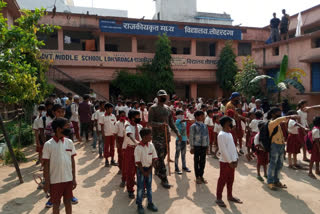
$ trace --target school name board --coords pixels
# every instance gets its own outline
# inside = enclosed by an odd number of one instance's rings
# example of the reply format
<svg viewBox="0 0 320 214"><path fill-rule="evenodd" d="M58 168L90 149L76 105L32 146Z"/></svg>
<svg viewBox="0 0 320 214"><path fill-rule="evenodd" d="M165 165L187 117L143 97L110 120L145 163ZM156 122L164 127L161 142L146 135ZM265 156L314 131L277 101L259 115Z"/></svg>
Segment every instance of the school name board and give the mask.
<svg viewBox="0 0 320 214"><path fill-rule="evenodd" d="M233 40L242 40L242 33L240 29L219 28L213 27L192 26L186 25L181 28L174 24L165 24L145 22L133 22L129 21L117 22L113 20L108 20L100 19L99 22L100 29L102 32L117 33L129 34L146 35L152 35L156 36L160 34L166 33L170 37L178 37L197 38L201 38Z"/></svg>
<svg viewBox="0 0 320 214"><path fill-rule="evenodd" d="M152 62L153 58L154 57L136 57L128 56L121 54L121 56L117 56L116 54L98 55L82 55L70 54L56 53L50 52L52 53L45 52L41 54L41 59L45 59L53 62L56 61L76 62L109 63L133 63L135 64L148 63ZM173 55L172 60L172 65L174 66L178 66L192 64L213 65L217 64L217 60L213 59L194 59L186 57L174 57Z"/></svg>

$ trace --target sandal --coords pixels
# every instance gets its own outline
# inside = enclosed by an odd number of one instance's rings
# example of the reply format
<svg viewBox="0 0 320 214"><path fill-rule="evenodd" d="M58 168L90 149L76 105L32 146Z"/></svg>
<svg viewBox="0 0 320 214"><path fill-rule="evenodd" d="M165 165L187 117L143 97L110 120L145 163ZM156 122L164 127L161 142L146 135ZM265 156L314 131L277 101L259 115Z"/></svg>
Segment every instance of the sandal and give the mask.
<svg viewBox="0 0 320 214"><path fill-rule="evenodd" d="M277 189L274 184L268 184L268 188L273 191L276 191Z"/></svg>
<svg viewBox="0 0 320 214"><path fill-rule="evenodd" d="M197 178L196 181L197 184L202 184L202 182L201 178Z"/></svg>
<svg viewBox="0 0 320 214"><path fill-rule="evenodd" d="M297 164L293 166L298 169L303 169L303 167Z"/></svg>
<svg viewBox="0 0 320 214"><path fill-rule="evenodd" d="M277 187L283 189L287 189L287 186L286 185L281 183L282 182L278 182L278 183L274 185Z"/></svg>
<svg viewBox="0 0 320 214"><path fill-rule="evenodd" d="M216 200L216 204L220 207L226 208L224 207L226 207L226 204L221 200Z"/></svg>
<svg viewBox="0 0 320 214"><path fill-rule="evenodd" d="M309 172L308 176L313 179L317 179L315 175L312 173L310 174Z"/></svg>
<svg viewBox="0 0 320 214"><path fill-rule="evenodd" d="M297 170L297 168L295 166L291 165L289 165L288 168L293 170Z"/></svg>
<svg viewBox="0 0 320 214"><path fill-rule="evenodd" d="M257 179L262 182L264 182L264 180L261 176L257 176Z"/></svg>
<svg viewBox="0 0 320 214"><path fill-rule="evenodd" d="M228 201L240 204L244 204L243 203L240 199L233 197L229 199L228 200Z"/></svg>
<svg viewBox="0 0 320 214"><path fill-rule="evenodd" d="M203 184L208 184L208 181L206 180L202 177L200 178Z"/></svg>

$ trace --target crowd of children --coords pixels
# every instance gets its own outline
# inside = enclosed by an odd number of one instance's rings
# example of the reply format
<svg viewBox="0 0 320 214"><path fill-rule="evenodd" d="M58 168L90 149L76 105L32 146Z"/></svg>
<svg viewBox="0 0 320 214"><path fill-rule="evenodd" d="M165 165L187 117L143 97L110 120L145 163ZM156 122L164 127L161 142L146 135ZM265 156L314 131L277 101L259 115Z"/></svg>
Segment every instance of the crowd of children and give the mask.
<svg viewBox="0 0 320 214"><path fill-rule="evenodd" d="M319 165L320 157L320 117L315 118L311 130L307 118L307 113L313 109L320 108L320 106L308 107L306 101L299 101L298 110L284 111L282 105L270 106L266 100L261 101L252 97L249 104L235 91L229 99L206 100L202 99L182 101L176 95L167 105L175 121L175 125L180 134L176 139L175 166L175 172L179 175L192 171L187 167L186 158L187 145L190 144L190 152L194 157L194 171L197 184L206 184L207 180L204 177L205 166L207 155L211 155L220 162L220 175L217 185L217 204L222 207L226 206L222 199L223 187L227 185L227 197L230 202L242 203L240 199L235 198L232 193L235 169L238 165L239 157L245 154L243 150L243 144L247 147L247 160L257 159L257 180L265 181L259 172L262 165L264 172L264 177L268 179L268 184L271 189L287 187L277 179L271 176L274 172L278 173L282 167L281 159L285 158L284 149L284 141L287 146L289 168L295 170L304 168L297 162L297 156L302 148L304 161L310 161L309 168L309 177L316 178L312 171L314 163L316 167L316 174L320 175ZM88 128L93 140L91 145L93 152L97 151L100 158L105 158L105 167L117 166L121 175L120 187L126 187L130 199L135 198L134 189L135 183L137 187L136 201L139 213L145 213L142 204L142 197L146 196L148 200L148 210L157 211L157 207L153 204L151 191L152 173L152 168L156 163L158 155L152 141L151 128L148 123L148 110L154 103L134 102L119 100L116 106L85 95L83 101L90 106L90 123L81 123L79 113L80 97L68 95L64 100L52 96L43 104L39 105L35 118L33 128L35 132L37 149L39 156L38 162L44 170L45 184L45 191L49 191L51 197L45 206L54 208L53 213L59 213L60 200L63 195L67 214L71 212L71 203L75 204L79 201L73 196L72 191L76 186L74 157L76 153L73 142L82 141L83 130ZM280 156L276 158L273 152L279 145ZM307 150L311 153L311 160L307 159ZM311 142L311 146L304 143L307 139ZM115 159L115 148L117 148L117 163ZM181 155L182 168L178 167ZM87 139L89 134L84 130ZM268 140L270 145L266 145Z"/></svg>

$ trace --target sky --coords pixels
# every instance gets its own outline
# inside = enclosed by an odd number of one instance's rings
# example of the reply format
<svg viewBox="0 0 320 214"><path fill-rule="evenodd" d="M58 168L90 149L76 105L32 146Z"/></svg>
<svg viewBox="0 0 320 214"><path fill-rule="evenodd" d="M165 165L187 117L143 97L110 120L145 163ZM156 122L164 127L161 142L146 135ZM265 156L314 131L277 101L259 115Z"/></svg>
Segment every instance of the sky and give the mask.
<svg viewBox="0 0 320 214"><path fill-rule="evenodd" d="M285 9L289 15L293 15L299 12L320 4L320 0L218 0L197 0L197 8L198 12L206 12L221 13L225 12L231 15L231 18L234 20L233 25L237 25L255 27L263 27L269 24L273 12L276 12L279 18L281 18L281 13L282 9ZM116 9L127 10L129 18L141 18L145 15L145 19L152 19L155 12L155 4L153 0L74 0L75 6L92 7L112 9Z"/></svg>

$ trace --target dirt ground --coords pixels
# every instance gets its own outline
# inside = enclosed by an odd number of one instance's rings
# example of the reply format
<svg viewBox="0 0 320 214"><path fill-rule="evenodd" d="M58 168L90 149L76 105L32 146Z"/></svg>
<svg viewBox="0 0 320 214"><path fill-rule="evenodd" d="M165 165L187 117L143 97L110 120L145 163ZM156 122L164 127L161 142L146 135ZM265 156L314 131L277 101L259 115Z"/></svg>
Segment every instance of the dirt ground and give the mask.
<svg viewBox="0 0 320 214"><path fill-rule="evenodd" d="M169 182L174 186L169 190L163 189L160 185L159 179L154 176L153 189L153 200L159 209L159 213L222 213L226 214L237 213L288 213L292 214L299 213L307 214L320 212L320 181L309 178L306 170L295 171L288 169L286 162L282 174L282 182L288 186L288 190L274 192L267 189L266 182L262 183L256 179L255 161L248 163L243 156L236 171L234 187L234 195L242 200L245 204L239 205L226 203L226 189L223 196L228 208L220 208L215 204L217 179L219 175L219 162L208 155L206 164L205 177L209 183L205 185L196 185L194 173L180 175L172 174L169 178ZM84 143L76 143L77 154L77 177L78 187L73 193L79 200L79 204L73 206L73 213L86 214L97 214L108 213L113 214L136 213L136 206L135 201L128 198L126 190L119 187L121 176L117 175L118 167L105 168L103 160L99 159L97 153L93 153L89 145ZM41 213L39 214L50 213L53 211L44 207L47 200L42 190L37 190L37 186L33 179L33 174L40 174L39 167L34 165L37 157L33 147L28 147L26 151L29 161L20 165L25 183L20 185L13 166L0 166L0 213L4 214ZM190 169L194 169L192 157L188 150L187 155L187 163ZM174 151L174 143L171 143L171 150ZM61 213L64 213L64 209L61 205ZM174 155L171 151L171 158L174 159ZM174 170L173 162L170 169Z"/></svg>

